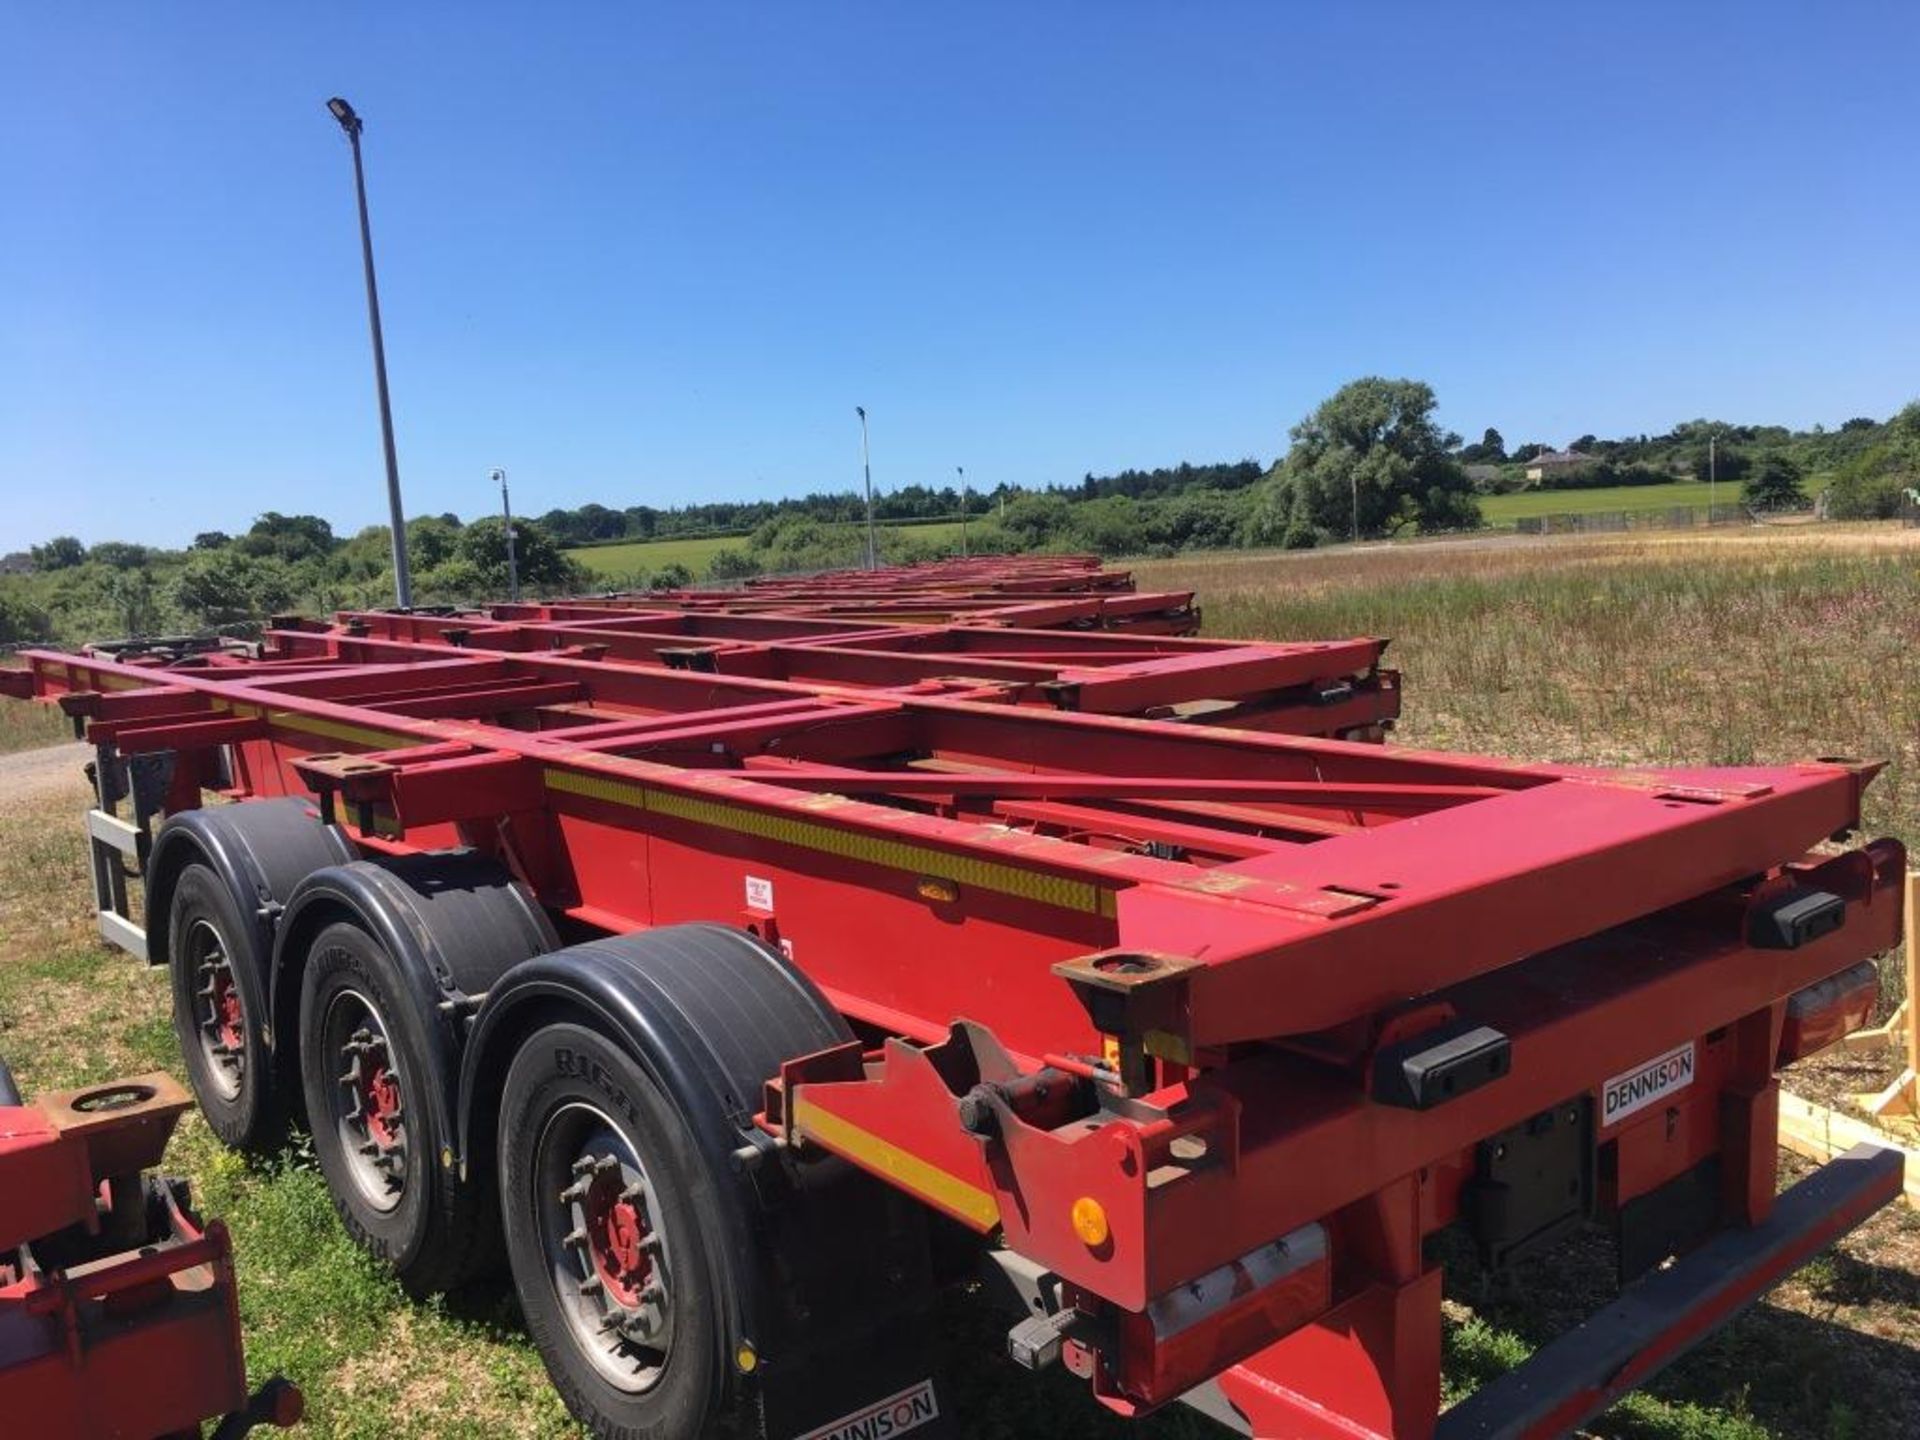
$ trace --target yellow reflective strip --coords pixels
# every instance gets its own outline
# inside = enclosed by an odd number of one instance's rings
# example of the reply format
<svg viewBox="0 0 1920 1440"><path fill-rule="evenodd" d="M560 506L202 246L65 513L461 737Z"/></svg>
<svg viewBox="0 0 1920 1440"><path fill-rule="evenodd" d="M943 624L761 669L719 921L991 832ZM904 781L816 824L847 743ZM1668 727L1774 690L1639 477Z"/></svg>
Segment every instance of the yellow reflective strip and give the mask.
<svg viewBox="0 0 1920 1440"><path fill-rule="evenodd" d="M285 710L269 710L265 716L270 726L369 746L378 749L411 747L431 742L413 736L380 731Z"/></svg>
<svg viewBox="0 0 1920 1440"><path fill-rule="evenodd" d="M889 1179L892 1183L935 1204L984 1231L999 1224L999 1208L994 1196L809 1101L803 1088L795 1095L793 1127L797 1132Z"/></svg>
<svg viewBox="0 0 1920 1440"><path fill-rule="evenodd" d="M549 768L545 776L547 786L552 789L581 795L588 798L645 810L647 806L647 794L643 786L600 776Z"/></svg>
<svg viewBox="0 0 1920 1440"><path fill-rule="evenodd" d="M1096 884L844 829L702 797L689 796L612 779L550 768L545 774L549 787L694 823L920 875L934 875L955 883L1111 918L1115 913L1114 892Z"/></svg>

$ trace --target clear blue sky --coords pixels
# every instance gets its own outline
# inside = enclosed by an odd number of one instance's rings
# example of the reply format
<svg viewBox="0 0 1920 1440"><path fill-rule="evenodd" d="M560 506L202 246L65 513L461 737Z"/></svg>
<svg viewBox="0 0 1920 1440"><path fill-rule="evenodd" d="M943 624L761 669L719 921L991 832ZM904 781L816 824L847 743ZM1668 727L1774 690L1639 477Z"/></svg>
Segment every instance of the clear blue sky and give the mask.
<svg viewBox="0 0 1920 1440"><path fill-rule="evenodd" d="M410 513L488 509L487 468L509 467L518 509L744 498L858 484L857 403L871 411L876 484L1072 480L1085 471L1278 453L1289 426L1346 378L1375 372L1428 379L1454 429L1499 426L1510 442L1650 430L1699 415L1800 425L1887 414L1920 392L1920 123L1913 99L1920 7L1904 4L1528 4L578 6L11 4L0 19L0 551L62 533L173 544L271 509L325 513L343 533L385 517L347 149L321 102L343 93L362 111L402 469Z"/></svg>

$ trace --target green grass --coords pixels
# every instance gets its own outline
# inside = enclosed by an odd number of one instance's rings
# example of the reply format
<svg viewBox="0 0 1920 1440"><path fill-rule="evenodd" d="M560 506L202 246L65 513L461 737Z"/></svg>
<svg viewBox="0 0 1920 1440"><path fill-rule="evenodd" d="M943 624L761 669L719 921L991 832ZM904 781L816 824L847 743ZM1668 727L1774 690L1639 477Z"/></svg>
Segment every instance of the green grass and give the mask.
<svg viewBox="0 0 1920 1440"><path fill-rule="evenodd" d="M1532 490L1511 494L1480 497L1480 506L1486 525L1498 527L1510 526L1518 519L1548 515L1623 512L1642 513L1686 506L1707 507L1711 489L1718 505L1738 504L1739 485L1729 482L1710 487L1706 482L1677 482L1669 484L1611 487L1586 490Z"/></svg>
<svg viewBox="0 0 1920 1440"><path fill-rule="evenodd" d="M674 564L683 565L698 578L704 575L713 555L724 549L745 549L746 538L742 536L677 538L574 549L567 553L598 576L628 575L638 572L656 572Z"/></svg>
<svg viewBox="0 0 1920 1440"><path fill-rule="evenodd" d="M72 737L71 725L56 706L14 703L0 698L0 754L46 746ZM0 662L0 667L13 669L15 662L10 657Z"/></svg>
<svg viewBox="0 0 1920 1440"><path fill-rule="evenodd" d="M640 573L653 573L675 564L684 565L697 579L703 578L714 555L724 549L747 549L747 536L723 536L686 539L676 538L572 549L567 553L600 577L625 577ZM885 526L932 546L960 547L960 524L956 521L911 525Z"/></svg>

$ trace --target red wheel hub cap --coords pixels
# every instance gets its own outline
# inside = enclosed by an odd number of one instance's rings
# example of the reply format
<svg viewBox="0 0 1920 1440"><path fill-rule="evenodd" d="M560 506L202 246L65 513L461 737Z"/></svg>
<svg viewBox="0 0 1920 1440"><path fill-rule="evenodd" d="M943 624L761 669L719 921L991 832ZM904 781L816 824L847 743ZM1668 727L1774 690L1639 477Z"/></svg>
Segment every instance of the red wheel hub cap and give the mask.
<svg viewBox="0 0 1920 1440"><path fill-rule="evenodd" d="M625 1186L618 1172L594 1177L585 1200L585 1227L595 1267L610 1299L630 1309L641 1304L641 1294L651 1274L652 1265L646 1242L649 1233L642 1208L634 1202L621 1198Z"/></svg>

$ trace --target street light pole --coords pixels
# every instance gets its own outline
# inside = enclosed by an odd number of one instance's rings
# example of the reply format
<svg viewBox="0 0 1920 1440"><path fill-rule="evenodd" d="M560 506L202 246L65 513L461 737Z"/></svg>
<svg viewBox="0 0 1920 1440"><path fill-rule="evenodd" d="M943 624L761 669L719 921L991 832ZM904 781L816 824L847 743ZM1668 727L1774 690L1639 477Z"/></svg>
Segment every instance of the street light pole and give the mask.
<svg viewBox="0 0 1920 1440"><path fill-rule="evenodd" d="M871 571L877 569L877 551L869 454L867 414L863 407L855 406L861 427L863 472L865 480L867 570Z"/></svg>
<svg viewBox="0 0 1920 1440"><path fill-rule="evenodd" d="M1709 511L1707 523L1710 527L1713 522L1713 515L1717 484L1717 432L1712 432L1709 439L1710 473L1709 486Z"/></svg>
<svg viewBox="0 0 1920 1440"><path fill-rule="evenodd" d="M391 550L398 608L411 609L412 596L400 486L395 445L360 142L363 123L348 101L334 96L326 105L349 139L352 152L378 403L382 430L391 530Z"/></svg>
<svg viewBox="0 0 1920 1440"><path fill-rule="evenodd" d="M1352 542L1357 544L1359 536L1359 515L1357 471L1350 472L1350 480L1352 499Z"/></svg>
<svg viewBox="0 0 1920 1440"><path fill-rule="evenodd" d="M490 473L490 477L499 484L502 499L510 601L518 603L519 590L514 528L505 469L496 467Z"/></svg>
<svg viewBox="0 0 1920 1440"><path fill-rule="evenodd" d="M962 549L963 559L969 555L968 532L968 493L964 467L955 466L960 482Z"/></svg>

